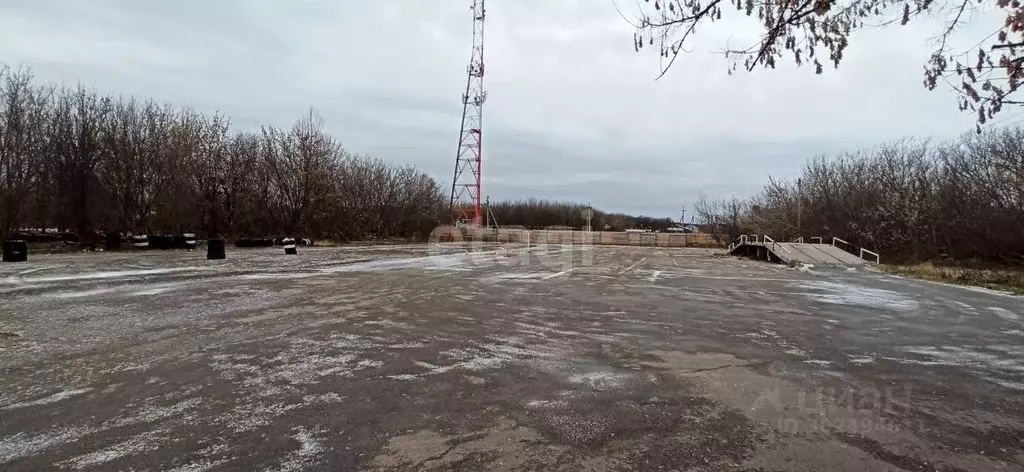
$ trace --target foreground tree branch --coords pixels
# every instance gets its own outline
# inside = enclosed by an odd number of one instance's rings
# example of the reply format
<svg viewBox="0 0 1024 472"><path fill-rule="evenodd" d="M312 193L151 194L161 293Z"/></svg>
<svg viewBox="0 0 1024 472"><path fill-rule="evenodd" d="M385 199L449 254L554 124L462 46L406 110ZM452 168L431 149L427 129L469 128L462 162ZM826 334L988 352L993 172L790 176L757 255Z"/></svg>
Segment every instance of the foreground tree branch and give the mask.
<svg viewBox="0 0 1024 472"><path fill-rule="evenodd" d="M923 14L945 15L949 18L944 27L936 36L936 48L925 61L923 85L931 91L943 82L956 93L959 109L977 114L978 129L1007 105L1020 105L1020 101L1009 99L1018 89L1024 70L1024 6L1020 0L996 0L996 6L1005 16L1005 22L993 26L994 32L976 45L964 51L950 50L951 38L986 3L981 0L956 0L944 2L923 0L731 0L728 6L717 0L644 0L643 4L638 3L640 14L635 23L634 47L637 51L656 46L663 61L658 78L665 76L700 26L742 15L758 19L761 26L760 40L746 47L723 49L730 75L741 66L748 72L758 67L775 69L779 60L787 56L797 65L812 64L815 73L821 74L826 63L837 69L842 62L852 33L864 29L908 24Z"/></svg>

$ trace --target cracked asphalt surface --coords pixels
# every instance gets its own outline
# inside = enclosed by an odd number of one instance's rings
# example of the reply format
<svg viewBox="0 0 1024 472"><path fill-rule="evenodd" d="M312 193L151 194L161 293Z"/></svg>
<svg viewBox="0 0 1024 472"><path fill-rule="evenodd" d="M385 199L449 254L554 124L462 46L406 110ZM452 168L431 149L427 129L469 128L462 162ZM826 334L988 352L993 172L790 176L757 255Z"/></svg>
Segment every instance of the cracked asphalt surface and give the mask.
<svg viewBox="0 0 1024 472"><path fill-rule="evenodd" d="M28 264L0 264L0 468L7 470L555 470L962 471L1024 470L1024 305L1021 298L995 292L900 279L863 268L788 267L723 256L707 250L611 247L403 245L300 249L299 256L285 256L277 249L230 251L226 261L205 261L203 253L173 252L31 255Z"/></svg>

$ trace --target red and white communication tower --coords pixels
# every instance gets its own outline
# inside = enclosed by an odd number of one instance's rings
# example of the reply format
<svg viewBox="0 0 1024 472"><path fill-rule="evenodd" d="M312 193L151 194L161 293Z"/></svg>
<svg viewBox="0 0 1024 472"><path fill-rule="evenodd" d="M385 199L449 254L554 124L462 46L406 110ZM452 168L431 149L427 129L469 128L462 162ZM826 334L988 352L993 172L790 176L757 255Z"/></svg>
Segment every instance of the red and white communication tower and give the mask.
<svg viewBox="0 0 1024 472"><path fill-rule="evenodd" d="M462 124L455 167L450 204L453 221L458 224L481 224L481 218L482 111L487 95L483 88L484 68L484 32L485 10L484 0L473 0L472 10L473 16L473 45L467 80L466 91L462 96L463 108Z"/></svg>

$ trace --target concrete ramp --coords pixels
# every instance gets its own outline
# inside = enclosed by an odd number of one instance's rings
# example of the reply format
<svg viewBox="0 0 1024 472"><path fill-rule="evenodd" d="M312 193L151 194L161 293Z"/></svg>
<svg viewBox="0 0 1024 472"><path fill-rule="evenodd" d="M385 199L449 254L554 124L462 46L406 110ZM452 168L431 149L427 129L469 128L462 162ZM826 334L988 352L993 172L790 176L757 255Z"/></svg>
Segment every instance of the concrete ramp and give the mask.
<svg viewBox="0 0 1024 472"><path fill-rule="evenodd" d="M812 264L845 265L862 265L866 261L835 246L823 244L797 243L777 243L775 248L778 257L786 262L794 262ZM772 245L768 244L770 250Z"/></svg>
<svg viewBox="0 0 1024 472"><path fill-rule="evenodd" d="M831 265L850 266L863 265L866 261L854 255L835 246L824 244L798 243L785 243L742 241L731 249L730 254L737 255L752 255L760 258L788 263L799 263L817 265Z"/></svg>

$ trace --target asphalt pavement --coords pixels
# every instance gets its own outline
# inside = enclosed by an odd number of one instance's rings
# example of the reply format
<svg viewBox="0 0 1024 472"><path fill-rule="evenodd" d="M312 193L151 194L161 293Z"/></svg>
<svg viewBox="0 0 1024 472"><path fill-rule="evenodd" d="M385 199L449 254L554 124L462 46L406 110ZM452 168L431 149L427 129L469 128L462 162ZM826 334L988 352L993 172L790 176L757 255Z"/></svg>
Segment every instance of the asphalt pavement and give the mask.
<svg viewBox="0 0 1024 472"><path fill-rule="evenodd" d="M203 253L182 251L31 255L28 263L0 264L0 470L544 470L979 471L1024 470L1024 301L1003 293L896 278L865 267L791 267L725 256L709 250L616 247L405 245L300 249L295 257L276 249L230 250L225 261L206 261Z"/></svg>

